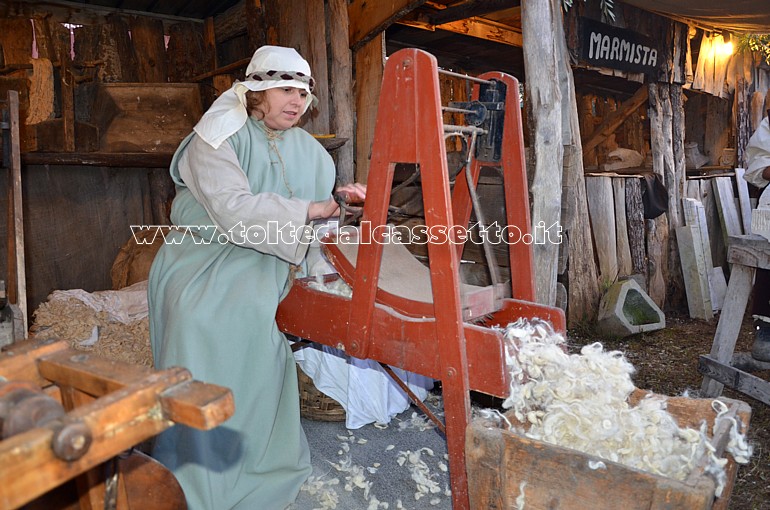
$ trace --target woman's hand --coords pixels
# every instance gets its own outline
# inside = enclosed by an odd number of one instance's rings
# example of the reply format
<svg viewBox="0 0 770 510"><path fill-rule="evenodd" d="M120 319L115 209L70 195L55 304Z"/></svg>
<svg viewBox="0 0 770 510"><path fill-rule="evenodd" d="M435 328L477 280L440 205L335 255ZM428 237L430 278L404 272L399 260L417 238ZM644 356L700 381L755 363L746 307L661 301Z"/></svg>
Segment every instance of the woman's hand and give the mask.
<svg viewBox="0 0 770 510"><path fill-rule="evenodd" d="M311 202L308 211L308 220L314 220L328 218L339 214L339 205L333 197L323 201ZM347 203L360 203L364 201L366 194L366 185L357 183L353 183L338 187L335 191L335 195L338 196Z"/></svg>
<svg viewBox="0 0 770 510"><path fill-rule="evenodd" d="M353 183L336 188L335 195L341 197L347 204L355 204L364 202L367 188L365 184Z"/></svg>

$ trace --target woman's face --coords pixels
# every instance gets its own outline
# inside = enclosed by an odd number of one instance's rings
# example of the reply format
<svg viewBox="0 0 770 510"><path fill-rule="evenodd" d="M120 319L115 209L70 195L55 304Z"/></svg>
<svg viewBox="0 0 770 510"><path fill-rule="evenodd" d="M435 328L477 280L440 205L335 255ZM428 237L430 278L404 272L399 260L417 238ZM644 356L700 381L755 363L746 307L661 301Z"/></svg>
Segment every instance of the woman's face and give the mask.
<svg viewBox="0 0 770 510"><path fill-rule="evenodd" d="M264 91L264 101L257 107L262 115L262 119L267 127L278 130L285 130L295 125L303 114L308 93L305 89L290 87L284 88L272 88Z"/></svg>

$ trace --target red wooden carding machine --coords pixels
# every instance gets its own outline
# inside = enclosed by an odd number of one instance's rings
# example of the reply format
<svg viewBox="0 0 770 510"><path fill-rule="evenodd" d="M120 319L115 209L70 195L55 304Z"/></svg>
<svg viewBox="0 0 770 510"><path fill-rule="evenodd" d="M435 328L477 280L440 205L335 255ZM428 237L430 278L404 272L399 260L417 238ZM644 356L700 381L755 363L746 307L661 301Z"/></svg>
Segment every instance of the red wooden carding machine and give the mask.
<svg viewBox="0 0 770 510"><path fill-rule="evenodd" d="M454 509L469 509L465 456L465 435L471 412L470 389L502 398L509 396L510 383L501 328L521 318L539 318L550 322L557 332L566 329L563 310L534 303L533 255L530 243L508 243L511 281L502 284L488 244L484 243L492 284L485 288L461 283L459 267L472 209L477 222L484 226L475 190L483 166L495 167L503 177L506 223L522 239L531 239L527 183L517 79L503 73L491 72L476 78L461 76L473 82L472 100L442 110L463 113L469 126L443 125L437 62L432 55L417 49L403 49L389 57L385 67L372 151L367 197L358 227L345 227L323 239L323 249L339 276L352 288L352 298L316 290L308 285L314 278L297 279L278 309L278 326L286 333L345 350L351 356L372 359L442 381L453 505ZM399 163L414 164L420 174L428 244L428 268L400 244L387 222L395 166ZM464 137L468 146L466 164L451 186L444 138L456 135Z"/></svg>

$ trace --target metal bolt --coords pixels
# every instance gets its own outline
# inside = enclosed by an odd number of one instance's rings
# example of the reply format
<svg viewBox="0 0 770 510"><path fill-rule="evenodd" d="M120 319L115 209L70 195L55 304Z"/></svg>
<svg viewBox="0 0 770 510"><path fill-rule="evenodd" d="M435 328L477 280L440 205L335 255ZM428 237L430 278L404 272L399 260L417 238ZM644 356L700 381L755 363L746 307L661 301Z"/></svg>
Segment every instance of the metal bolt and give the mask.
<svg viewBox="0 0 770 510"><path fill-rule="evenodd" d="M447 369L447 373L449 377L454 377L456 374L456 370L454 367L450 367Z"/></svg>

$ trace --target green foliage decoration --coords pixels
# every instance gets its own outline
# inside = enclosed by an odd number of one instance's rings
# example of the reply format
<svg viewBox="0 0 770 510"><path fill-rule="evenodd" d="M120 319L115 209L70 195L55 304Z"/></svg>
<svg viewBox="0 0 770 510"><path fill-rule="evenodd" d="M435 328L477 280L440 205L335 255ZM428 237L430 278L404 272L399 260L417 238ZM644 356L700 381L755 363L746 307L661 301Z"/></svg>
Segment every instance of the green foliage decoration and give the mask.
<svg viewBox="0 0 770 510"><path fill-rule="evenodd" d="M599 0L600 4L600 8L602 12L602 21L606 22L609 21L615 21L614 8L614 0ZM563 7L565 11L569 10L573 4L573 0L562 0Z"/></svg>
<svg viewBox="0 0 770 510"><path fill-rule="evenodd" d="M770 64L770 34L748 34L739 37L738 44L738 50L742 51L748 48L752 51L760 53L767 64Z"/></svg>

